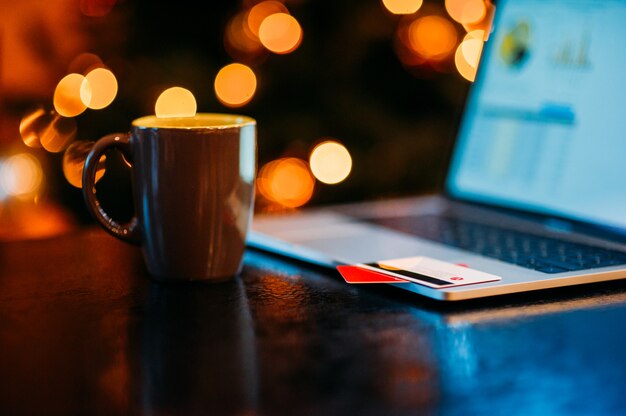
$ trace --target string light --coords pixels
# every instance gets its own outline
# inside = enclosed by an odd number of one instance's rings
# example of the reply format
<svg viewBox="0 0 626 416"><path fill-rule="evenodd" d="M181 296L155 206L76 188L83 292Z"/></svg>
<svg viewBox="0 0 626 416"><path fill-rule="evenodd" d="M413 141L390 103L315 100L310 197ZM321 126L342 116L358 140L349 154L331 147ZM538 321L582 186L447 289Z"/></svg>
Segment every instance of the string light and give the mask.
<svg viewBox="0 0 626 416"><path fill-rule="evenodd" d="M88 154L93 147L95 143L80 140L73 143L68 147L63 156L63 172L66 179L71 185L78 188L82 188L82 175L86 158ZM105 165L106 157L104 154L100 159L97 166L95 180L97 182L102 178L105 172Z"/></svg>
<svg viewBox="0 0 626 416"><path fill-rule="evenodd" d="M268 199L288 208L297 208L307 203L311 198L313 194L315 183L306 162L300 159L294 158L282 158L268 163L259 172L257 180L257 186L261 195Z"/></svg>
<svg viewBox="0 0 626 416"><path fill-rule="evenodd" d="M255 93L257 84L256 76L251 68L245 65L237 63L233 63L225 66L217 73L214 83L214 87L217 98L225 105L232 107L239 107L244 105L251 101Z"/></svg>
<svg viewBox="0 0 626 416"><path fill-rule="evenodd" d="M74 117L84 112L87 107L83 102L91 100L91 87L89 82L84 83L86 78L83 75L75 73L70 73L60 80L55 89L53 97L53 104L57 113L65 117Z"/></svg>
<svg viewBox="0 0 626 416"><path fill-rule="evenodd" d="M314 148L309 158L311 170L315 177L320 181L327 184L336 184L341 182L346 179L350 172L352 167L352 159L346 147L335 141L325 141Z"/></svg>
<svg viewBox="0 0 626 416"><path fill-rule="evenodd" d="M155 105L155 115L160 118L181 117L191 117L195 116L197 109L197 105L196 100L192 92L182 87L171 87L162 92L158 98Z"/></svg>
<svg viewBox="0 0 626 416"><path fill-rule="evenodd" d="M419 10L422 5L423 1L421 0L381 0L386 9L391 13L400 15L405 14L414 14Z"/></svg>
<svg viewBox="0 0 626 416"><path fill-rule="evenodd" d="M81 85L80 94L81 100L88 108L96 110L102 109L110 105L117 95L118 85L115 75L109 70L105 68L95 68L86 75Z"/></svg>
<svg viewBox="0 0 626 416"><path fill-rule="evenodd" d="M265 18L262 22L259 28L259 38L262 44L269 50L277 54L287 54L297 49L302 40L302 30L297 20L292 16L286 13L275 13Z"/></svg>

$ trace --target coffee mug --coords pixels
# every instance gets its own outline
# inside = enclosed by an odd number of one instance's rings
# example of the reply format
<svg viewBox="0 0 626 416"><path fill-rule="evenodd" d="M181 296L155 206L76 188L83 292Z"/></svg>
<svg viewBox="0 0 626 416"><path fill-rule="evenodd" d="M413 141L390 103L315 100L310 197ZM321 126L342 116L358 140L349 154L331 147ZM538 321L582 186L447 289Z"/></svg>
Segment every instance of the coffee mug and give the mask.
<svg viewBox="0 0 626 416"><path fill-rule="evenodd" d="M247 235L253 212L257 152L256 147L256 121L248 116L225 114L200 113L192 117L160 118L152 115L133 120L130 133L110 134L97 141L87 157L83 173L83 194L88 210L103 228L112 235L127 242L140 245L150 275L159 280L194 280L217 281L226 280L238 274L241 269ZM135 215L128 223L120 224L103 210L96 196L95 178L99 160L106 150L117 149L131 165Z"/></svg>

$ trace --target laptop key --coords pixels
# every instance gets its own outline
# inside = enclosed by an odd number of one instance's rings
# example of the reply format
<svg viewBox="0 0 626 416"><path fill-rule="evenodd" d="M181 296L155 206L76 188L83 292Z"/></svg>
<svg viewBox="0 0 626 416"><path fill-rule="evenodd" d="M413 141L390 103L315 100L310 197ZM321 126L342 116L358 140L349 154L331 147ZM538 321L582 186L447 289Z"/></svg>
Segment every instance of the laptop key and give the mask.
<svg viewBox="0 0 626 416"><path fill-rule="evenodd" d="M547 265L537 265L534 267L532 267L534 270L545 273L549 273L549 274L565 272L571 270L561 268L556 266L545 264Z"/></svg>
<svg viewBox="0 0 626 416"><path fill-rule="evenodd" d="M557 273L626 264L626 253L595 246L559 240L515 230L446 217L427 215L429 216L409 217L379 218L370 220L401 232L415 235L502 261L546 273Z"/></svg>

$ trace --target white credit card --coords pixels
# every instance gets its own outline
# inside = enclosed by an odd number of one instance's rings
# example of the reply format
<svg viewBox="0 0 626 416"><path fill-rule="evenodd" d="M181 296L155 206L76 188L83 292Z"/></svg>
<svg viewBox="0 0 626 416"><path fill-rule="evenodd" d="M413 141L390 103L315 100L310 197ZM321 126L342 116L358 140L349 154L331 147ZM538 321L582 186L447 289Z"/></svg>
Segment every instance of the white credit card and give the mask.
<svg viewBox="0 0 626 416"><path fill-rule="evenodd" d="M435 288L443 288L502 280L501 277L473 269L464 266L446 262L427 257L418 256L413 257L394 259L358 264L357 267L364 269L378 272Z"/></svg>

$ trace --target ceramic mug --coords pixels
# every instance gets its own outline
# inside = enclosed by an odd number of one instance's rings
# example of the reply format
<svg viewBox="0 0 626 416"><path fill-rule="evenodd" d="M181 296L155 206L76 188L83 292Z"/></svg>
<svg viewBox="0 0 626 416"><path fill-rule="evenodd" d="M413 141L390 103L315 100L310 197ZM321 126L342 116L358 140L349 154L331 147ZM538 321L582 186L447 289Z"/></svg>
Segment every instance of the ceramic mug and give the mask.
<svg viewBox="0 0 626 416"><path fill-rule="evenodd" d="M253 212L257 152L256 147L256 121L248 116L225 114L199 113L193 117L159 118L155 116L142 117L133 121L130 133L110 134L97 141L87 157L83 173L83 194L88 210L103 228L117 238L141 246L149 273L158 280L196 280L217 281L226 280L238 274L241 269L247 235ZM132 167L132 178L135 215L128 223L120 224L109 216L102 208L96 196L95 177L100 158L108 150L114 148L121 152Z"/></svg>

